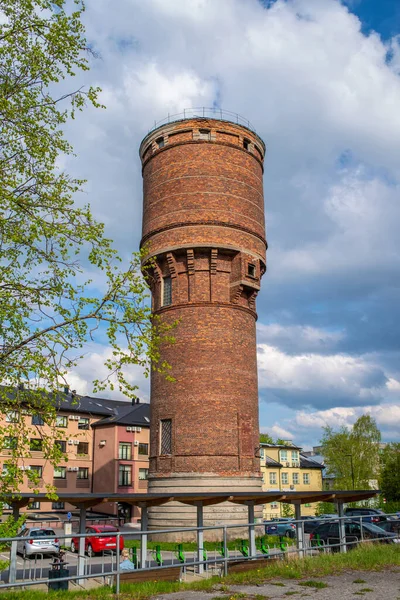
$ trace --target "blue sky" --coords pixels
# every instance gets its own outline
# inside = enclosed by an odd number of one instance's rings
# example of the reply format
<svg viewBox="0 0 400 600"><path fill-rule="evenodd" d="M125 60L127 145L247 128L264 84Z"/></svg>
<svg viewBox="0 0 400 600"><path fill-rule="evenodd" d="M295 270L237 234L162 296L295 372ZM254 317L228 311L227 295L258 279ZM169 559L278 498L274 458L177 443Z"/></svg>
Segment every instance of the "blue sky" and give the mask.
<svg viewBox="0 0 400 600"><path fill-rule="evenodd" d="M392 0L303 0L264 2L251 0L118 0L118 12L110 0L87 0L86 20L89 41L100 55L80 83L100 85L106 110L88 110L69 126L68 134L80 157L67 163L72 173L88 179L86 193L76 200L91 203L93 211L126 257L139 245L141 225L141 174L137 146L154 121L192 106L220 106L248 117L267 144L264 183L268 242L268 269L258 301L258 343L261 429L276 436L290 438L307 448L318 442L323 425L351 425L359 415L369 413L377 419L385 440L400 439L400 329L399 300L400 248L398 229L400 218L399 188L400 166L400 7ZM90 393L90 380L101 372L108 349L100 344L89 348L88 355L72 376L72 385L82 393ZM148 384L137 369L130 374L144 399L149 397Z"/></svg>

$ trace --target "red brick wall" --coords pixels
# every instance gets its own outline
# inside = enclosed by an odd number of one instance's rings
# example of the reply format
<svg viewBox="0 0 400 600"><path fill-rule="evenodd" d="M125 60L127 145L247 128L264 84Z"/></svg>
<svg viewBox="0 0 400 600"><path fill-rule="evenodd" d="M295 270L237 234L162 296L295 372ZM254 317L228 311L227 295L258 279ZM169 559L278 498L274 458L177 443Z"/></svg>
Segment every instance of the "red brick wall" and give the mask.
<svg viewBox="0 0 400 600"><path fill-rule="evenodd" d="M176 381L171 383L158 373L153 373L151 385L151 450L150 471L155 477L177 473L215 473L232 476L255 474L259 472L259 460L254 456L258 443L258 399L255 324L255 300L265 268L265 237L263 192L262 183L264 144L256 134L238 125L210 119L190 119L161 127L144 138L141 146L144 186L143 241L149 254L156 257L157 265L150 279L154 310L168 320L180 320L174 332L176 344L162 349L162 358L171 365ZM173 425L172 456L160 456L159 421L171 418ZM172 277L172 306L162 307L162 277ZM209 140L199 139L199 129L209 129ZM255 275L248 274L249 264L255 265ZM156 141L164 137L164 146L159 148ZM248 150L242 145L245 138L249 142Z"/></svg>

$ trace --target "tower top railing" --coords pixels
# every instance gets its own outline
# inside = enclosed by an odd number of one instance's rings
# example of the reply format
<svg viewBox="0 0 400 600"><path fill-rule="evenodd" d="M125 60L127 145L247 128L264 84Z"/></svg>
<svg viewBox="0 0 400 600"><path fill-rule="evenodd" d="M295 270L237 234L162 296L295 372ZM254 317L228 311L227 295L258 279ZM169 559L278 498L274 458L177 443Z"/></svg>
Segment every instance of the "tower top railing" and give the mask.
<svg viewBox="0 0 400 600"><path fill-rule="evenodd" d="M150 128L148 133L163 125L177 121L195 118L212 118L234 123L245 126L256 134L256 130L249 120L234 112L214 107L195 107L193 108L186 108L181 112L173 114L168 113L167 117L158 121L154 121L154 126Z"/></svg>

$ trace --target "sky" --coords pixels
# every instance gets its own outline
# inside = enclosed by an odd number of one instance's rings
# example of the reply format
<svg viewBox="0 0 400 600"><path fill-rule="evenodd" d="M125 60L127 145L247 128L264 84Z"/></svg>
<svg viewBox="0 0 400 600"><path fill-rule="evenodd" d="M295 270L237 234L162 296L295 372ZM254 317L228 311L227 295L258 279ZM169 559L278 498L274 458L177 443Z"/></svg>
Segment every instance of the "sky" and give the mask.
<svg viewBox="0 0 400 600"><path fill-rule="evenodd" d="M400 246L398 230L400 222L400 4L395 0L168 0L88 0L85 21L88 41L99 57L91 60L91 70L79 76L79 85L100 85L105 110L89 108L68 126L67 134L78 156L65 162L70 173L88 179L85 190L76 202L89 202L96 217L106 224L106 232L126 258L140 245L142 185L138 146L155 121L189 107L216 106L238 113L249 119L267 146L264 181L269 266L257 300L260 430L294 441L307 449L318 443L324 426L351 426L360 415L369 414L376 419L385 441L400 441L400 313L399 306ZM92 347L71 378L78 393L91 393L90 381L102 371L102 363L110 349L100 344ZM149 399L149 384L138 369L129 374L143 400Z"/></svg>

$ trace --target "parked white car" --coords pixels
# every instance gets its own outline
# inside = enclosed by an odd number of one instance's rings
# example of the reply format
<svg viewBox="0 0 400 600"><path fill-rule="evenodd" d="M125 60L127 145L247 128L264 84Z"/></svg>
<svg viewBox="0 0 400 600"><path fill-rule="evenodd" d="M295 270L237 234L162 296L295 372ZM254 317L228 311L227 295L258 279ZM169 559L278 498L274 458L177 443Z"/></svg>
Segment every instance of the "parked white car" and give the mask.
<svg viewBox="0 0 400 600"><path fill-rule="evenodd" d="M37 554L56 554L59 552L60 544L58 539L47 539L50 537L55 537L56 535L55 531L50 528L25 528L19 535L19 537L31 537L35 539L19 540L17 543L17 552L21 554L25 558Z"/></svg>

